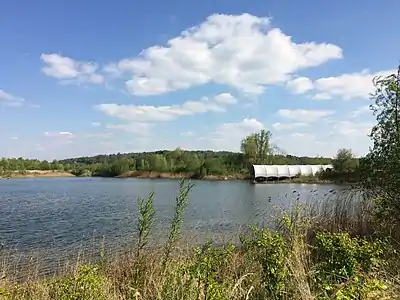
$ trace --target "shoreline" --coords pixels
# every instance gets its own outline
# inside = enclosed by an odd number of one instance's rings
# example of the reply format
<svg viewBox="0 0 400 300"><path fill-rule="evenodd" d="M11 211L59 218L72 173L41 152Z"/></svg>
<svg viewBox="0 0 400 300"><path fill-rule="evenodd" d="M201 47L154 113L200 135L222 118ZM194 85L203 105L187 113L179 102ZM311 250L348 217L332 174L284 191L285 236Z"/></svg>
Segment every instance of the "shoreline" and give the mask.
<svg viewBox="0 0 400 300"><path fill-rule="evenodd" d="M76 176L70 173L71 172L61 171L52 171L32 170L29 170L25 171L25 174L17 173L13 172L15 173L8 174L11 176L0 176L0 179L14 179L33 178L55 178L70 177L74 177Z"/></svg>
<svg viewBox="0 0 400 300"><path fill-rule="evenodd" d="M63 171L50 171L30 170L23 174L15 173L10 176L6 176L0 177L0 179L16 179L49 178L59 178L82 177L116 178L123 179L131 178L140 179L183 179L181 178L189 179L207 181L248 181L253 183L252 179L247 175L242 174L220 175L207 175L200 178L197 174L185 173L160 172L144 171L130 171L115 177L91 176L76 176L69 172ZM256 184L340 184L344 182L337 182L334 180L322 180L315 177L298 177L298 178L279 180L267 181L255 183Z"/></svg>
<svg viewBox="0 0 400 300"><path fill-rule="evenodd" d="M224 175L207 175L201 178L195 174L185 173L159 172L142 171L130 171L115 177L116 178L125 178L148 179L181 179L181 178L198 180L211 181L245 181L253 182L252 178L247 175L242 174ZM316 184L335 184L335 182L330 180L322 180L315 177L298 177L298 178L279 180L260 182L256 184Z"/></svg>
<svg viewBox="0 0 400 300"><path fill-rule="evenodd" d="M181 178L190 179L202 180L215 181L219 181L248 180L252 179L247 175L240 174L226 175L207 175L203 177L199 177L196 173L180 173L164 172L142 171L128 171L114 178L127 178L150 179L183 179Z"/></svg>

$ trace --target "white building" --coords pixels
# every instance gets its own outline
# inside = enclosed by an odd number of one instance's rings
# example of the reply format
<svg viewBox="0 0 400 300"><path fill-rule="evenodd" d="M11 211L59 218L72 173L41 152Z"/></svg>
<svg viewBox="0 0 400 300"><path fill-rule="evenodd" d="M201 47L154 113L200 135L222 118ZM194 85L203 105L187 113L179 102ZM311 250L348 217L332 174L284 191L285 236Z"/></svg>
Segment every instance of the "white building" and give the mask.
<svg viewBox="0 0 400 300"><path fill-rule="evenodd" d="M253 179L273 179L288 178L292 178L298 176L314 176L318 172L322 170L333 169L332 165L253 165Z"/></svg>

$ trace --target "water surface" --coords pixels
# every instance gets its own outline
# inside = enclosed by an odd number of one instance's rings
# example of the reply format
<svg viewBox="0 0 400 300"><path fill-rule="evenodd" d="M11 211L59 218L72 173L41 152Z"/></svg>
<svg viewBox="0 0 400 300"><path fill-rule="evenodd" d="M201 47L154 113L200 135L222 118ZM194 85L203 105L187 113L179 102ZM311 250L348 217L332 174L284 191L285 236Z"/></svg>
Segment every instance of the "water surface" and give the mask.
<svg viewBox="0 0 400 300"><path fill-rule="evenodd" d="M160 179L117 179L95 178L47 178L43 179L16 179L0 181L0 243L4 244L3 251L16 252L20 254L45 253L46 258L51 261L83 249L98 249L100 241L105 240L106 248L111 252L129 248L135 239L137 212L136 197L145 197L151 192L155 192L155 205L157 216L152 242L161 242L169 225L169 220L172 215L179 184L178 180ZM287 208L296 200L303 203L323 197L330 190L338 188L332 185L292 184L265 184L253 185L246 181L191 181L196 184L191 192L182 233L205 237L216 235L227 236L237 233L241 226L251 223L266 224L271 221L272 212L276 206Z"/></svg>

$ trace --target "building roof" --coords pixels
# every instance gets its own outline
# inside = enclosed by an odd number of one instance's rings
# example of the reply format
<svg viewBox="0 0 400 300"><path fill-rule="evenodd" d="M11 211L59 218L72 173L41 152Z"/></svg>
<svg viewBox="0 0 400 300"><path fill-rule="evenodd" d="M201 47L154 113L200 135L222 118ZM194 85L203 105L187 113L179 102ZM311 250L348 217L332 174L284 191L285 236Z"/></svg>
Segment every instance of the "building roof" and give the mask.
<svg viewBox="0 0 400 300"><path fill-rule="evenodd" d="M254 178L260 177L269 178L281 178L285 177L288 178L294 177L299 175L306 176L315 175L318 171L329 169L333 169L332 165L253 165L254 174Z"/></svg>

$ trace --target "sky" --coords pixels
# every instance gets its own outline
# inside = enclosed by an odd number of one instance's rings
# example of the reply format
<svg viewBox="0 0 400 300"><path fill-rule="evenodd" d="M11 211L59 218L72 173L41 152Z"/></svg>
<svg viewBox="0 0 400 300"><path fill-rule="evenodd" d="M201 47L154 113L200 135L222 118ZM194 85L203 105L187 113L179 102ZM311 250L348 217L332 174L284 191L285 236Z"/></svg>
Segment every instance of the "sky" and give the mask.
<svg viewBox="0 0 400 300"><path fill-rule="evenodd" d="M374 118L368 109L374 76L384 76L393 73L399 62L400 39L396 30L400 4L399 0L329 1L248 0L160 1L134 1L122 0L106 1L2 0L0 15L0 157L19 157L51 159L121 152L136 152L179 148L239 151L241 138L262 129L271 130L273 142L287 153L295 155L333 156L339 148L351 148L357 156L365 155L371 143L367 135L374 124Z"/></svg>

